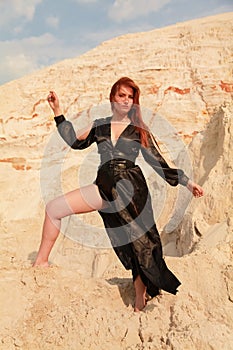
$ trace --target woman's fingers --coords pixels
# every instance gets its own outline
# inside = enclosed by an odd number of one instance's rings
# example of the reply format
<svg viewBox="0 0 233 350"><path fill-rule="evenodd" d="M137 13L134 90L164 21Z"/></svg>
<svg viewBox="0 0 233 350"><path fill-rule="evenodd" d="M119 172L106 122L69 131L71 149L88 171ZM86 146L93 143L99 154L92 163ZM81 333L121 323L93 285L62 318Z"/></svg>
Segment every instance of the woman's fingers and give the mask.
<svg viewBox="0 0 233 350"><path fill-rule="evenodd" d="M56 98L56 94L52 91L50 91L48 96L47 99L49 101L50 101L54 102Z"/></svg>
<svg viewBox="0 0 233 350"><path fill-rule="evenodd" d="M53 99L52 94L50 92L49 95L47 97L47 101L51 102Z"/></svg>
<svg viewBox="0 0 233 350"><path fill-rule="evenodd" d="M204 192L202 188L203 187L201 187L198 185L194 184L193 191L193 193L195 197L199 197L203 196Z"/></svg>
<svg viewBox="0 0 233 350"><path fill-rule="evenodd" d="M55 115L60 115L62 114L59 106L59 100L55 92L54 91L50 91L47 97L47 100L51 109L52 109Z"/></svg>
<svg viewBox="0 0 233 350"><path fill-rule="evenodd" d="M195 183L193 183L190 179L187 185L187 187L192 193L195 197L200 197L204 195L204 191L203 188Z"/></svg>
<svg viewBox="0 0 233 350"><path fill-rule="evenodd" d="M59 100L55 92L54 91L50 91L47 97L47 100L50 105L50 107L55 108L57 108L59 105Z"/></svg>

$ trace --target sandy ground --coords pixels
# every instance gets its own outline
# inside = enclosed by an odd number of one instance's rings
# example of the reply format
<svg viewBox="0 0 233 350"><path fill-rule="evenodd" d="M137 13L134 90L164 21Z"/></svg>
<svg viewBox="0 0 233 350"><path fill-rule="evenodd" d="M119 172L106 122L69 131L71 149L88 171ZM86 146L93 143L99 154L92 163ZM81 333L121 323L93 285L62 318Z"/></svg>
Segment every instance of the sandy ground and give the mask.
<svg viewBox="0 0 233 350"><path fill-rule="evenodd" d="M37 349L61 349L65 350L72 349L180 349L223 349L228 350L233 348L232 321L233 281L232 254L232 243L220 242L218 238L211 248L207 238L192 254L180 258L166 257L167 263L183 282L177 297L164 292L159 296L149 301L144 311L137 313L133 312L134 293L130 273L121 266L112 251L98 251L98 268L93 269L93 248L79 247L84 253L82 257L78 257L77 243L60 236L52 254L53 266L47 269L30 267L40 238L41 218L34 220L18 220L2 227L1 242L2 251L1 258L1 350L20 349L26 350ZM211 229L218 237L227 236L229 241L228 227L226 223ZM91 270L93 275L102 275L99 277L91 276Z"/></svg>

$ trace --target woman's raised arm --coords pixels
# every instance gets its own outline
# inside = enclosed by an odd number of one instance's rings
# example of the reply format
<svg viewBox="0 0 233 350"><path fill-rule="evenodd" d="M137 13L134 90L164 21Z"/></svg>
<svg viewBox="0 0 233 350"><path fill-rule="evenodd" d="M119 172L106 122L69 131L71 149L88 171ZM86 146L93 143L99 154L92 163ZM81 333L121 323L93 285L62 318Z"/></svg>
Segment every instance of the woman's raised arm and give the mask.
<svg viewBox="0 0 233 350"><path fill-rule="evenodd" d="M71 148L76 149L83 149L90 146L95 140L94 123L91 124L84 128L79 130L77 134L75 132L73 126L71 122L66 120L61 110L58 96L54 91L50 91L47 100L51 109L53 110L55 122L58 129L59 133L64 140Z"/></svg>

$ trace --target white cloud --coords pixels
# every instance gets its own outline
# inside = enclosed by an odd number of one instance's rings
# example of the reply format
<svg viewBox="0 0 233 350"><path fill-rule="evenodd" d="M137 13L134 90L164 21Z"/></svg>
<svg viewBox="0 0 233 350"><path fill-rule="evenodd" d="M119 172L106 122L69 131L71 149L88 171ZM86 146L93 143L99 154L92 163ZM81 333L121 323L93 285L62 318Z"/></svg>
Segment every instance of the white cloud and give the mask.
<svg viewBox="0 0 233 350"><path fill-rule="evenodd" d="M2 26L9 23L17 18L23 18L27 21L31 21L33 19L35 11L37 5L41 3L44 0L10 0L6 1L0 1L0 22Z"/></svg>
<svg viewBox="0 0 233 350"><path fill-rule="evenodd" d="M5 56L5 59L3 63L1 63L0 73L2 78L9 79L9 77L12 79L26 75L35 70L38 69L37 62L34 61L33 58L23 53L19 53L15 55L9 55Z"/></svg>
<svg viewBox="0 0 233 350"><path fill-rule="evenodd" d="M19 25L17 26L12 29L14 34L16 34L16 35L22 32L23 30L23 26Z"/></svg>
<svg viewBox="0 0 233 350"><path fill-rule="evenodd" d="M62 41L50 34L46 33L39 37L31 37L20 40L0 41L0 84L13 80L32 73L37 70L47 66L51 65L64 59L80 55L84 51L82 47L78 47L68 46L67 43Z"/></svg>
<svg viewBox="0 0 233 350"><path fill-rule="evenodd" d="M36 70L41 68L45 65L48 65L52 56L54 59L54 51L59 59L59 55L61 55L61 51L58 50L61 46L59 41L50 34L45 34L40 37L32 37L20 40L16 40L0 42L0 49L1 53L0 60L0 76L3 83L10 80L15 79L20 77L31 73Z"/></svg>
<svg viewBox="0 0 233 350"><path fill-rule="evenodd" d="M160 10L163 6L172 1L170 0L115 0L113 5L110 8L108 14L110 19L115 20L113 21L120 22L126 20L132 19L149 14L151 12L156 12Z"/></svg>
<svg viewBox="0 0 233 350"><path fill-rule="evenodd" d="M59 24L59 18L55 16L51 16L47 18L46 17L46 22L50 27L54 28L58 28Z"/></svg>

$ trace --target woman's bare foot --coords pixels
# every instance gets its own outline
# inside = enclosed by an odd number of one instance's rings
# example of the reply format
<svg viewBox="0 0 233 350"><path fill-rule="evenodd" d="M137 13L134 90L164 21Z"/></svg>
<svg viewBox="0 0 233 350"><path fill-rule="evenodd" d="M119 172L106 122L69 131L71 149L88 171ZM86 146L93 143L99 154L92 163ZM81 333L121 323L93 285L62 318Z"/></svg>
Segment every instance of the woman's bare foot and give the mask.
<svg viewBox="0 0 233 350"><path fill-rule="evenodd" d="M137 312L139 312L143 310L146 305L146 298L144 297L140 298L136 298L135 301L134 311Z"/></svg>
<svg viewBox="0 0 233 350"><path fill-rule="evenodd" d="M32 266L33 267L46 267L44 268L50 267L49 263L46 261L35 261Z"/></svg>
<svg viewBox="0 0 233 350"><path fill-rule="evenodd" d="M140 276L138 275L134 282L135 291L136 295L135 302L134 311L137 312L141 311L146 305L146 287L142 281Z"/></svg>

